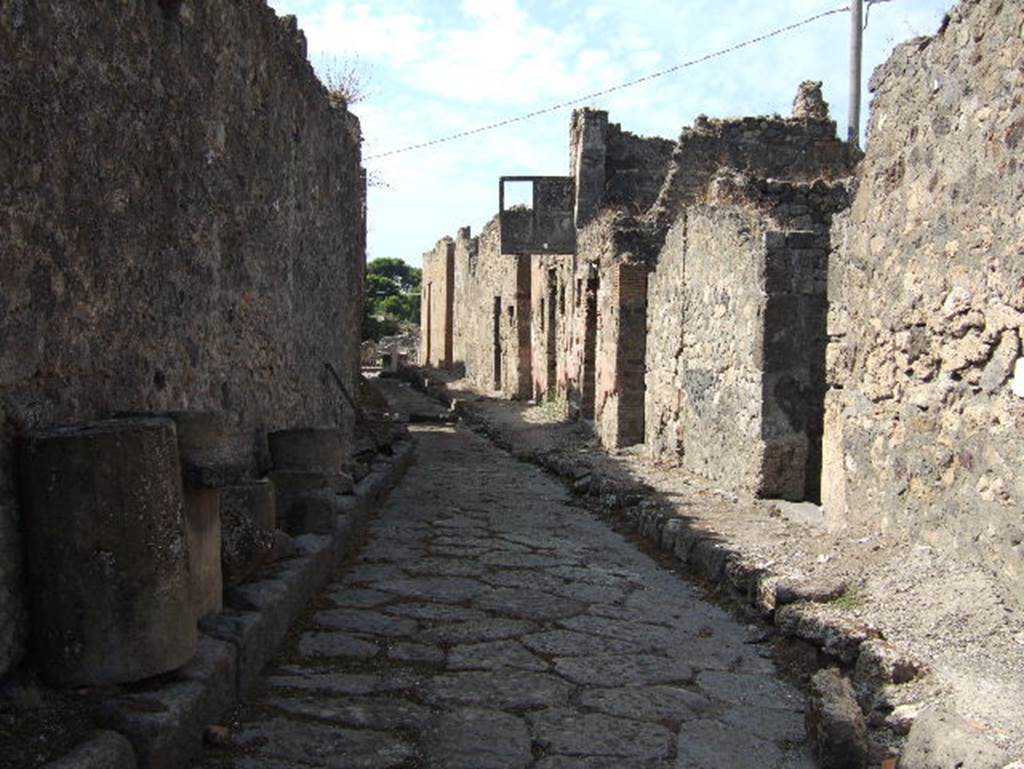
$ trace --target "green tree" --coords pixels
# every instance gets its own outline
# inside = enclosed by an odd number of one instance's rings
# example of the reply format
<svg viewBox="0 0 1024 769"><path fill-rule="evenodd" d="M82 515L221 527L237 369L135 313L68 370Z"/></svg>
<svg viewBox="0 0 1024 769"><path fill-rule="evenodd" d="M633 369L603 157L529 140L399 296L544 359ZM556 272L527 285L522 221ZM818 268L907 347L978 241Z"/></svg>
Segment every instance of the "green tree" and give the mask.
<svg viewBox="0 0 1024 769"><path fill-rule="evenodd" d="M364 321L364 337L374 339L395 333L402 324L419 324L421 271L399 259L384 257L371 260L367 266L366 291L366 307Z"/></svg>
<svg viewBox="0 0 1024 769"><path fill-rule="evenodd" d="M394 281L387 277L376 273L367 273L367 298L369 302L375 305L386 298L398 295L400 292Z"/></svg>
<svg viewBox="0 0 1024 769"><path fill-rule="evenodd" d="M390 279L402 293L406 293L420 286L421 280L421 270L410 265L401 259L386 257L379 257L369 262L367 266L367 274L380 276Z"/></svg>

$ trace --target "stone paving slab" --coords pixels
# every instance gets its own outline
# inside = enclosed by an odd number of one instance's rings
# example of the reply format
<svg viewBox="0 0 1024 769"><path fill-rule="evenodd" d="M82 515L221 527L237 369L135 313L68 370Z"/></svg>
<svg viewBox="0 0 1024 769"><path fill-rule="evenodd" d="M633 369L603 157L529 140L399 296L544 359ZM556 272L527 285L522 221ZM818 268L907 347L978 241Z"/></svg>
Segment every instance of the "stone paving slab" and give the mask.
<svg viewBox="0 0 1024 769"><path fill-rule="evenodd" d="M304 698L279 694L270 698L267 704L284 712L320 721L340 724L351 727L391 730L414 729L422 725L433 716L429 710L411 701L386 696L378 697L357 697L334 698L310 695Z"/></svg>
<svg viewBox="0 0 1024 769"><path fill-rule="evenodd" d="M701 769L754 766L776 769L809 767L801 694L783 681L743 625L703 599L697 589L659 567L631 543L568 502L564 487L531 466L520 463L472 432L445 426L420 426L418 462L373 523L366 548L326 589L309 623L264 678L262 692L241 716L241 724L229 746L209 749L202 766L219 769L272 769L276 766L369 766L402 769Z"/></svg>
<svg viewBox="0 0 1024 769"><path fill-rule="evenodd" d="M657 724L568 709L549 709L529 715L534 736L540 747L552 753L579 756L594 755L623 757L650 760L668 758L672 751L674 736L670 730Z"/></svg>
<svg viewBox="0 0 1024 769"><path fill-rule="evenodd" d="M389 769L400 766L413 756L413 747L402 739L389 733L370 729L351 729L282 718L268 720L246 725L235 739L239 747L252 749L256 755L275 759L300 760L333 769Z"/></svg>
<svg viewBox="0 0 1024 769"><path fill-rule="evenodd" d="M463 708L440 714L428 724L423 741L423 750L427 766L433 769L525 769L533 762L531 737L524 719L499 711L471 708Z"/></svg>

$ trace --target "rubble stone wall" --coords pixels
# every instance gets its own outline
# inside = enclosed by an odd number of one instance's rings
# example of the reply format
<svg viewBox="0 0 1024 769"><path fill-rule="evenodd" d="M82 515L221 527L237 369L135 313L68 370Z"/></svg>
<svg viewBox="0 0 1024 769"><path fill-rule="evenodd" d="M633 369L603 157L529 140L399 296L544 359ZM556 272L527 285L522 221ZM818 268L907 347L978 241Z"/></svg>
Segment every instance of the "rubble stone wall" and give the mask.
<svg viewBox="0 0 1024 769"><path fill-rule="evenodd" d="M252 438L254 452L265 459L265 432L299 425L340 424L350 431L352 415L325 365L331 362L352 394L356 391L365 266L364 180L360 164L360 125L341 103L332 103L306 60L305 41L292 19L278 19L262 0L225 3L81 0L77 2L0 0L0 275L0 532L0 674L16 661L24 631L19 585L14 436L27 431L134 411L226 410Z"/></svg>
<svg viewBox="0 0 1024 769"><path fill-rule="evenodd" d="M824 391L826 291L831 216L849 203L847 188L841 183L796 184L757 180L724 169L711 181L706 202L685 207L670 230L649 281L646 412L646 445L652 457L677 462L736 491L795 500L818 500Z"/></svg>
<svg viewBox="0 0 1024 769"><path fill-rule="evenodd" d="M825 441L824 504L832 524L859 523L898 536L907 536L988 565L1019 587L1024 585L1024 433L1024 365L1021 342L1024 332L1024 123L1024 26L1019 3L996 0L968 0L955 7L940 34L903 44L874 76L868 148L852 208L835 229L829 288L829 382Z"/></svg>
<svg viewBox="0 0 1024 769"><path fill-rule="evenodd" d="M671 155L671 163L657 201L651 209L650 216L668 230L683 205L704 200L710 181L720 169L726 168L757 178L773 178L796 182L811 182L817 179L831 180L844 178L852 174L853 164L847 145L837 138L835 121L811 117L785 118L761 116L719 120L699 117L693 126L684 128Z"/></svg>
<svg viewBox="0 0 1024 769"><path fill-rule="evenodd" d="M608 125L605 171L606 180L603 199L606 206L623 206L632 214L642 214L655 203L670 167L675 145L673 141L658 137L642 137L623 130L619 124Z"/></svg>
<svg viewBox="0 0 1024 769"><path fill-rule="evenodd" d="M761 440L762 403L760 367L762 336L757 333L764 310L763 256L764 224L741 210L700 205L690 208L671 230L656 271L650 276L651 332L648 342L648 448L661 449L669 456L682 453L685 467L707 477L748 491L759 485L763 451Z"/></svg>

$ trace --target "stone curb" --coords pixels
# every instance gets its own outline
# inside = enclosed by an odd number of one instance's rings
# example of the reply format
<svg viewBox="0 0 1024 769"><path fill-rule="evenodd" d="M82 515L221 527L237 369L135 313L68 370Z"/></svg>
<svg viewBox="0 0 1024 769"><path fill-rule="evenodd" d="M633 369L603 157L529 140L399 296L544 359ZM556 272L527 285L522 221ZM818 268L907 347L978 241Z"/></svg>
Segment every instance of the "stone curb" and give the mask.
<svg viewBox="0 0 1024 769"><path fill-rule="evenodd" d="M136 759L131 745L125 737L115 732L107 731L97 731L70 753L58 760L45 764L42 769L137 769Z"/></svg>
<svg viewBox="0 0 1024 769"><path fill-rule="evenodd" d="M928 671L925 665L901 654L884 641L882 630L860 622L846 621L826 615L822 604L812 600L801 600L785 589L785 576L771 571L726 542L716 532L691 528L686 522L659 509L644 499L645 488L640 484L628 484L605 478L594 478L589 472L554 454L520 451L465 402L453 399L443 382L432 380L414 368L402 372L403 378L425 393L446 403L466 424L521 460L537 465L566 482L574 494L600 498L604 507L624 521L636 532L675 560L688 571L710 582L727 588L738 603L756 610L763 619L785 636L809 643L825 654L832 663L818 661L821 668L837 665L855 677L863 670L870 670L885 684L903 683ZM886 654L897 660L895 665L877 665L878 645L888 647ZM899 672L908 668L914 671L910 678L900 677ZM908 765L905 769L924 769L924 765ZM829 746L821 745L818 750L827 753Z"/></svg>
<svg viewBox="0 0 1024 769"><path fill-rule="evenodd" d="M198 653L184 668L150 683L135 686L101 703L96 710L102 725L126 737L134 754L131 763L62 763L73 759L85 746L50 767L55 769L132 768L145 769L180 769L201 752L205 730L252 692L259 680L261 670L277 650L294 621L330 577L337 565L353 546L353 540L371 514L401 478L414 459L414 439L396 441L391 457L377 456L367 475L357 483L332 532L321 535L302 535L295 539L297 557L280 562L271 576L227 590L224 612L203 619Z"/></svg>

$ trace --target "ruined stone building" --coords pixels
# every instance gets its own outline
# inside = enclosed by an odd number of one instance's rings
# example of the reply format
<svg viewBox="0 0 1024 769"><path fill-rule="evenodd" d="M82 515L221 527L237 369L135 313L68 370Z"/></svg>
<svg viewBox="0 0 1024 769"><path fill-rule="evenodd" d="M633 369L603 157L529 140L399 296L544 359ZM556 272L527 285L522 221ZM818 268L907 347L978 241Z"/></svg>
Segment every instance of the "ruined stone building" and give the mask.
<svg viewBox="0 0 1024 769"><path fill-rule="evenodd" d="M474 387L506 397L553 401L570 417L591 420L604 446L615 449L641 443L654 460L677 464L733 492L823 502L830 527L856 521L987 561L1007 577L1023 585L1024 447L1018 420L1024 407L1024 368L1020 346L1024 306L1022 172L1018 154L1024 131L1020 5L992 0L965 0L953 11L937 36L909 41L875 74L868 151L864 158L840 141L815 83L802 86L790 118L699 119L674 142L631 135L598 110L580 110L571 117L568 201L542 192L551 180L535 179L533 211L503 211L474 239L465 228L424 257L424 282L433 284L432 302L454 310L424 318L424 335L451 337L453 345L422 359L432 366L462 366ZM573 238L558 235L558 218L570 222Z"/></svg>
<svg viewBox="0 0 1024 769"><path fill-rule="evenodd" d="M330 98L307 61L305 39L292 17L279 19L262 0L231 2L0 0L0 360L0 676L21 659L31 630L37 653L65 641L71 658L49 658L56 679L93 682L137 678L179 665L195 651L195 616L220 605L219 587L241 576L221 572L217 490L254 497L235 506L250 515L261 499L270 505L269 535L274 530L273 486L260 479L271 468L274 430L329 427L341 455L352 448L353 412L343 392L356 393L365 255L364 181L359 123L340 100ZM28 620L59 623L54 612L92 612L71 576L60 584L60 563L104 574L96 598L131 612L155 612L135 639L120 637L121 627L97 627L99 639L63 637L53 624L33 629ZM87 670L99 643L132 643L126 666L146 655L158 669ZM206 568L218 587L201 600L183 584ZM182 481L178 449L198 462ZM125 520L95 518L101 511L122 504ZM45 483L44 468L67 470L58 486ZM152 527L145 533L129 522L134 511ZM60 590L28 601L28 587L38 592L61 584ZM152 599L127 599L134 591L152 590Z"/></svg>
<svg viewBox="0 0 1024 769"><path fill-rule="evenodd" d="M424 286L432 286L430 304L457 308L453 316L424 315L423 339L454 338L446 353L423 356L430 365L464 364L467 377L480 387L512 397L559 401L570 415L591 420L605 445L616 448L646 442L656 456L681 460L713 478L743 472L742 485L767 494L802 498L807 464L816 461L806 408L817 408L819 432L824 383L824 297L831 214L846 205L846 188L826 181L850 175L847 147L839 141L817 93L816 111L795 116L700 122L673 141L635 136L610 123L606 112L585 109L574 114L570 130L570 193L559 212L574 224L574 237L552 253L510 253L501 236L540 238L528 227L503 229L497 218L474 240L466 228L424 256ZM542 208L504 212L502 216L531 216ZM807 406L800 393L813 390L817 405ZM721 434L713 449L705 447L708 434ZM443 285L453 304L435 295ZM451 328L439 328L439 319L450 317Z"/></svg>

